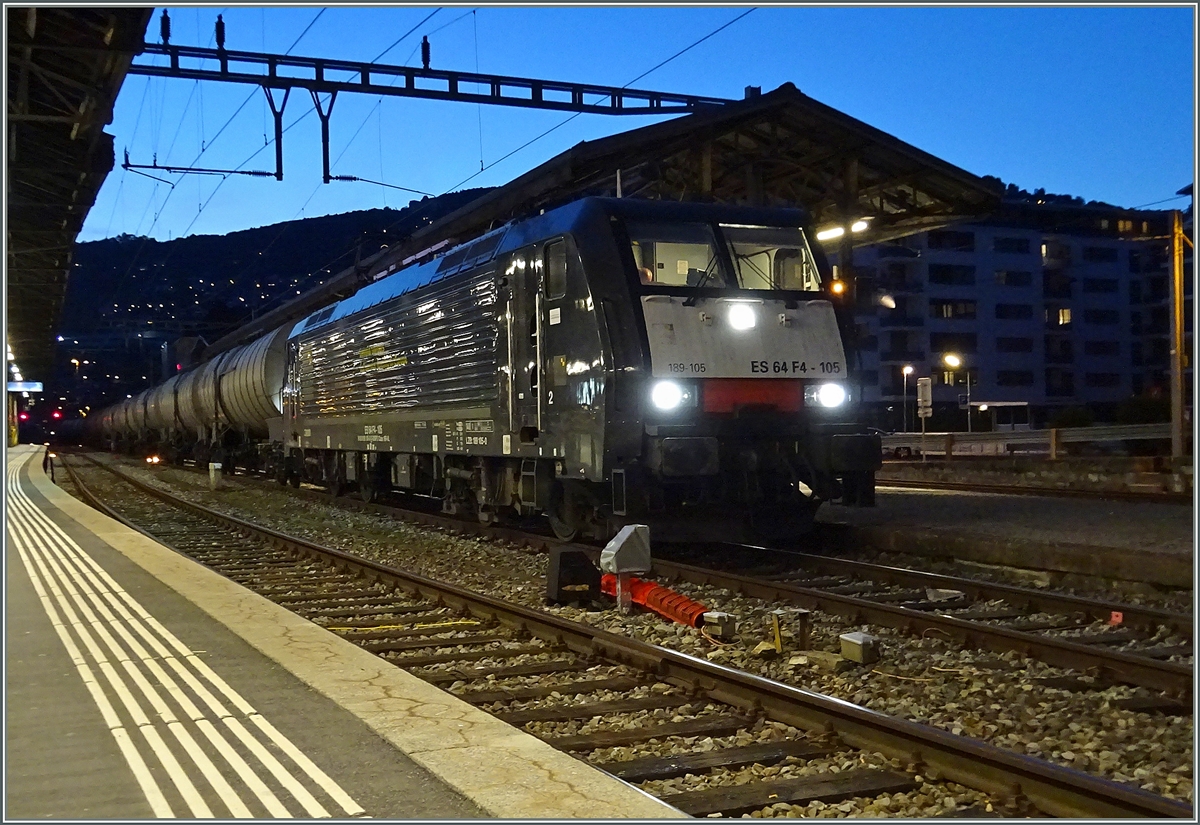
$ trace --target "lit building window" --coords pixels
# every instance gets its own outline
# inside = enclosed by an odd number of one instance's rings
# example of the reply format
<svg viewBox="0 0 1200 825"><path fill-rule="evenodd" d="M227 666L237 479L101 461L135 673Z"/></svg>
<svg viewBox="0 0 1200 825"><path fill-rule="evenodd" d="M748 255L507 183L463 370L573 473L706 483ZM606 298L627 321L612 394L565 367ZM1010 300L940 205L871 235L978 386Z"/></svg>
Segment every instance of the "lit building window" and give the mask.
<svg viewBox="0 0 1200 825"><path fill-rule="evenodd" d="M1058 325L1066 325L1071 323L1071 308L1060 308L1058 312Z"/></svg>

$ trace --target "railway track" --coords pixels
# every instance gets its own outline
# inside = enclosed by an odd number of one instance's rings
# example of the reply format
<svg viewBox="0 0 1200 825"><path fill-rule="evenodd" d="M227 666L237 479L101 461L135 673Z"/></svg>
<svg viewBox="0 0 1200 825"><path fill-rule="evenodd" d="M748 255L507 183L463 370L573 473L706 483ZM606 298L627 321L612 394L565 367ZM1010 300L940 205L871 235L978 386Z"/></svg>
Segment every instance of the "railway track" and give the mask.
<svg viewBox="0 0 1200 825"><path fill-rule="evenodd" d="M1190 714L1193 683L1193 615L890 566L790 551L737 545L697 549L691 546L677 552L693 564L656 556L655 572L666 578L723 587L743 595L821 610L854 623L869 622L918 634L934 631L965 645L1000 651L1012 650L1056 666L1075 669L1097 677L1094 681L1058 680L1061 688L1083 690L1101 688L1114 681L1162 690L1185 701L1163 698L1159 709ZM1128 700L1129 709L1152 710L1154 702Z"/></svg>
<svg viewBox="0 0 1200 825"><path fill-rule="evenodd" d="M877 488L882 489L890 488L923 490L975 492L1009 495L1040 496L1168 504L1193 505L1195 500L1192 494L1165 492L1145 492L1114 490L1086 490L1063 488L1045 488L1011 485L997 485L957 482L904 480L878 477Z"/></svg>
<svg viewBox="0 0 1200 825"><path fill-rule="evenodd" d="M742 595L824 611L851 624L871 623L919 635L933 631L966 647L1002 652L1013 651L1055 666L1073 669L1090 678L1059 678L1053 686L1075 691L1101 689L1112 683L1130 684L1164 692L1162 699L1124 700L1129 709L1189 714L1194 683L1192 615L1115 602L794 551L739 545L721 545L710 548L656 546L653 573L666 579L720 587ZM288 488L292 495L441 528L470 532L544 548L562 544L555 539L508 527L484 526L445 515L361 501L347 496L336 498L315 490ZM596 547L580 546L596 557Z"/></svg>
<svg viewBox="0 0 1200 825"><path fill-rule="evenodd" d="M1010 812L1088 817L1115 816L1192 817L1190 805L752 675L354 557L211 511L113 472L129 484L114 509L94 498L67 462L66 467L78 492L98 507L336 633L554 745L659 795L667 802L693 815L734 814L901 793L914 787L916 770L1011 801ZM780 779L766 776L781 765L842 763L857 750L893 759L892 766L851 768ZM722 770L735 772L739 782L663 794L664 780ZM684 752L613 760L620 748L652 741L678 742ZM723 745L701 753L693 744L698 736Z"/></svg>

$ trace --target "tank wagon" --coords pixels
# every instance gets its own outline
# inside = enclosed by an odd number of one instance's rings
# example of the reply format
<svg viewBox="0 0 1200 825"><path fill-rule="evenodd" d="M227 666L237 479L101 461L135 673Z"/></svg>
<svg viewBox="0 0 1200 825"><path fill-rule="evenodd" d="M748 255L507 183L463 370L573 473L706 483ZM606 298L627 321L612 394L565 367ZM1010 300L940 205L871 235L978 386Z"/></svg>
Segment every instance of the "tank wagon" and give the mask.
<svg viewBox="0 0 1200 825"><path fill-rule="evenodd" d="M280 398L283 383L286 340L293 325L286 325L248 345L228 350L199 366L103 411L96 423L99 437L111 448L123 447L128 451L157 451L166 461L175 462L187 457L203 464L214 460L226 466L261 470L271 453L266 419L280 415Z"/></svg>
<svg viewBox="0 0 1200 825"><path fill-rule="evenodd" d="M678 537L791 534L805 529L823 500L872 505L881 442L856 421L844 335L852 328L846 292L838 289L803 210L589 197L506 226L383 277L351 296L157 388L174 394L175 434L232 430L281 481L322 483L335 494L353 485L367 501L386 489L439 497L445 511L470 513L482 520L546 516L557 535L605 537L624 522L645 522ZM132 433L139 427L137 404L113 412L112 429ZM162 398L144 418L151 427L165 421L172 404Z"/></svg>

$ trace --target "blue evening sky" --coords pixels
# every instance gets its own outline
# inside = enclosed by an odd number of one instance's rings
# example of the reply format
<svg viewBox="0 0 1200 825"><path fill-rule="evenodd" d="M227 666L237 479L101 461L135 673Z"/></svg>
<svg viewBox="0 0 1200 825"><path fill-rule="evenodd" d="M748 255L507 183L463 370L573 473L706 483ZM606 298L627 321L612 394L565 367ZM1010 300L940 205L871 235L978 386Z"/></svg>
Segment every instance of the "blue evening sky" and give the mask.
<svg viewBox="0 0 1200 825"><path fill-rule="evenodd" d="M636 84L640 88L738 98L748 84L771 90L790 80L808 95L980 176L992 174L1020 186L1134 207L1169 199L1195 176L1194 10L1190 7L760 7ZM416 195L365 183L321 183L320 125L308 94L292 93L284 124L304 118L285 135L285 179L155 174L177 185L172 187L119 168L125 148L132 162L170 165L273 170L272 124L262 92L248 86L129 76L120 92L111 126L119 163L107 179L79 237L86 241L128 233L164 239L189 234L219 234L309 216L384 206L401 207ZM540 7L444 6L379 62L420 65L420 35L431 37L432 67L622 86L751 7ZM661 119L582 115L503 161L503 156L570 116L562 113L448 102L341 94L334 107L331 130L332 173L364 177L434 194L467 187L502 184L575 144ZM438 7L201 7L170 8L173 43L211 45L216 14L225 15L228 49L284 52L315 19L292 54L370 61ZM156 9L146 38L158 42L160 10ZM253 91L252 99L219 135L222 126ZM1155 208L1183 207L1188 201L1177 198Z"/></svg>

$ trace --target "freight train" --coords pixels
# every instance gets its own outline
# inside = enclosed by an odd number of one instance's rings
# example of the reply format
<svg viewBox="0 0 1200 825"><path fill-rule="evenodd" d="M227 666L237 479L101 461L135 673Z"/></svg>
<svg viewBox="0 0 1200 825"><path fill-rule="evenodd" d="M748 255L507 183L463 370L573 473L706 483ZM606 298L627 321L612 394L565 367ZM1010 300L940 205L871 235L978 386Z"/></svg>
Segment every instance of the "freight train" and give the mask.
<svg viewBox="0 0 1200 825"><path fill-rule="evenodd" d="M324 485L334 496L353 487L367 501L386 491L436 497L445 510L486 521L546 519L557 536L605 538L625 523L650 523L658 536L779 538L808 530L820 503L874 504L874 473L881 465L880 439L856 421L847 339L853 328L845 283L834 278L803 210L593 197L512 222L437 254L394 266L356 294L209 360L90 418L95 436L114 448L157 451L167 460L189 459L264 470L283 483Z"/></svg>

